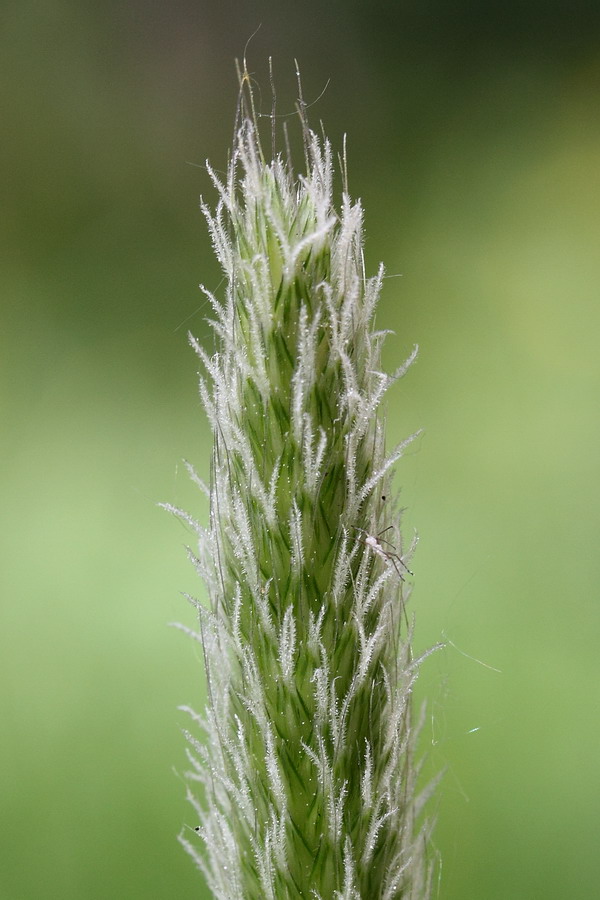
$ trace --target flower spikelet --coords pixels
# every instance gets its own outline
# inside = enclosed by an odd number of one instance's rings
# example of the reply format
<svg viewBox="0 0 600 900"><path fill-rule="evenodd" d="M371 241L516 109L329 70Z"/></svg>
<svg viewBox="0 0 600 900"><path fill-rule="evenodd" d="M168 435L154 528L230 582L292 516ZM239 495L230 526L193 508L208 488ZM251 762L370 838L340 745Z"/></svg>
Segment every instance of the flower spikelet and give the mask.
<svg viewBox="0 0 600 900"><path fill-rule="evenodd" d="M406 612L407 555L403 555L397 508L392 498L392 470L412 437L386 454L382 400L388 388L403 375L416 353L391 376L381 371L382 333L374 331L374 312L382 285L383 269L369 279L363 272L363 209L345 193L334 207L332 148L303 124L307 173L294 176L289 159L266 160L253 118L242 119L225 179L209 170L219 196L214 211L203 205L214 248L225 275L226 291L222 302L207 292L213 311L217 350L211 357L190 337L201 361L200 392L213 433L208 528L193 524L201 545L190 554L207 587L209 605L196 604L208 686L208 708L201 717L189 710L203 738L189 735L189 796L200 823L197 837L180 837L219 900L332 900L423 900L430 895L429 824L417 817L411 694L418 668L411 654L412 625Z"/></svg>

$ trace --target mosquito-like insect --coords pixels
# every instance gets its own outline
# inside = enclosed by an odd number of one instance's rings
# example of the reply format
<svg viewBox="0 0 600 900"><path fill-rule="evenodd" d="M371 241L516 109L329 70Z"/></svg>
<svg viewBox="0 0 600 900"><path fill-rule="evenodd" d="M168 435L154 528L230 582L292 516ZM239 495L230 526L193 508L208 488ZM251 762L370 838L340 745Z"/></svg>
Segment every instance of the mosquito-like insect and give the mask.
<svg viewBox="0 0 600 900"><path fill-rule="evenodd" d="M389 530L394 527L391 524L376 535L371 535L364 529L355 526L351 526L363 535L362 541L366 546L383 559L392 563L400 579L405 580L401 571L400 566L410 575L415 575L408 567L400 555L396 552L396 548L388 541L380 537ZM392 549L388 550L383 544Z"/></svg>

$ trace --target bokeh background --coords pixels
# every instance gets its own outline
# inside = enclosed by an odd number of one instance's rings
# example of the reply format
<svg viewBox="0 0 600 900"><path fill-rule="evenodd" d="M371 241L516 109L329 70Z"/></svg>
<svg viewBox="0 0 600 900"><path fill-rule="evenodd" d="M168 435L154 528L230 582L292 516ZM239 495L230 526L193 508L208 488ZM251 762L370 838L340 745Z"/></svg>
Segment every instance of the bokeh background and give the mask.
<svg viewBox="0 0 600 900"><path fill-rule="evenodd" d="M408 528L420 531L413 602L420 648L444 638L447 646L424 665L419 694L429 700L423 747L428 771L447 770L436 800L436 847L443 862L436 896L445 900L590 900L598 891L600 554L599 407L600 387L600 9L597 4L469 0L304 2L5 0L0 11L2 217L1 221L0 606L0 899L7 900L206 899L203 883L174 838L183 825L195 825L179 774L185 766L180 703L203 704L202 668L195 647L166 623L191 616L179 591L202 592L184 556L189 533L155 505L163 499L206 514L179 461L186 457L207 474L210 436L196 393L196 362L185 341L188 327L208 341L200 281L217 290L220 279L198 205L199 195L214 196L202 164L208 156L222 170L231 140L237 89L233 61L257 27L246 56L270 110L267 58L273 56L281 113L295 108L294 57L301 67L313 122L323 121L336 147L348 133L351 187L366 207L368 268L384 259L389 275L377 324L396 330L385 351L390 368L418 341L421 359L389 399L390 443L423 425L425 434L398 468Z"/></svg>

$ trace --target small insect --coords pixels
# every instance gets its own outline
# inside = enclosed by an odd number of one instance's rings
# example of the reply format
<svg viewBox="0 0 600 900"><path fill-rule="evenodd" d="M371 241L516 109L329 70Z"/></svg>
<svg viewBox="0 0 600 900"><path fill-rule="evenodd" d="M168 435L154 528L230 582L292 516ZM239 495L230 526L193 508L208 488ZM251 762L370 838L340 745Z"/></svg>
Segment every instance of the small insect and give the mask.
<svg viewBox="0 0 600 900"><path fill-rule="evenodd" d="M396 551L395 547L388 541L380 537L389 530L394 527L391 524L376 535L371 535L365 530L356 526L351 526L356 530L360 532L363 536L362 540L364 544L376 554L386 561L391 562L401 580L405 580L401 571L400 566L410 575L414 574L408 567L402 558ZM391 549L385 549L384 544Z"/></svg>

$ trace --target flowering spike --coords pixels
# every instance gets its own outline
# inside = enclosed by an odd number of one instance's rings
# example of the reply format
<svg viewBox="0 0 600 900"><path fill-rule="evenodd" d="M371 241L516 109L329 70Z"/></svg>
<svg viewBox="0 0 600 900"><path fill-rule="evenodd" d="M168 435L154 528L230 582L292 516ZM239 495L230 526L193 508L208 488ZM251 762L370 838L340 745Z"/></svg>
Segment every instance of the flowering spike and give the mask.
<svg viewBox="0 0 600 900"><path fill-rule="evenodd" d="M203 645L209 692L208 707L202 719L204 744L189 734L189 799L201 821L196 830L204 850L186 836L180 837L218 900L294 900L301 897L348 900L427 900L432 872L428 849L430 822L416 823L416 809L428 794L415 795L414 740L410 698L416 674L405 607L408 595L396 561L403 560L400 546L384 552L377 536L391 528L399 535L399 512L390 499L392 468L413 436L386 454L380 402L390 385L405 374L417 351L390 376L381 372L380 351L385 332L374 331L373 316L384 276L364 277L362 206L344 194L338 211L333 204L332 148L308 129L300 106L308 171L294 178L290 162L278 157L267 165L254 120L242 120L225 180L208 170L220 197L213 213L203 204L213 243L227 281L222 305L210 293L218 351L210 358L192 336L191 343L203 363L200 391L213 433L209 527L205 529L180 509L165 505L196 532L201 547L190 556L207 585L211 610L198 606L200 631L191 633ZM189 465L191 478L203 489L203 483ZM194 792L200 781L202 801Z"/></svg>

